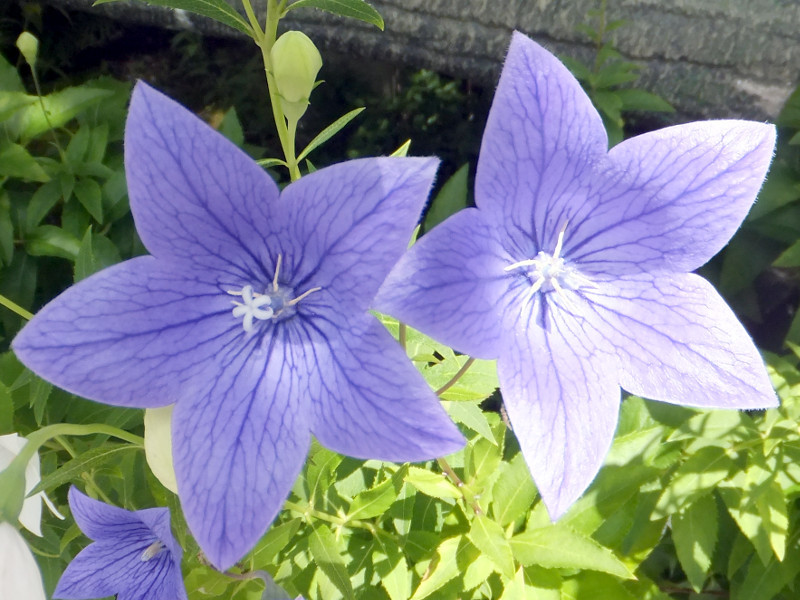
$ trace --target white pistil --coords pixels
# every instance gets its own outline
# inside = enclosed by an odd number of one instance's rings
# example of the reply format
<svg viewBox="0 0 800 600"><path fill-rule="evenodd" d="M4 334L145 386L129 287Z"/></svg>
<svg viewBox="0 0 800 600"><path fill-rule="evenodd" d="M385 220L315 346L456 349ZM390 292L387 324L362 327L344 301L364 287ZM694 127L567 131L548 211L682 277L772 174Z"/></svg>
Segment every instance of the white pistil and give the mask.
<svg viewBox="0 0 800 600"><path fill-rule="evenodd" d="M165 548L164 544L160 541L156 540L141 553L140 560L143 562L147 562L153 558Z"/></svg>

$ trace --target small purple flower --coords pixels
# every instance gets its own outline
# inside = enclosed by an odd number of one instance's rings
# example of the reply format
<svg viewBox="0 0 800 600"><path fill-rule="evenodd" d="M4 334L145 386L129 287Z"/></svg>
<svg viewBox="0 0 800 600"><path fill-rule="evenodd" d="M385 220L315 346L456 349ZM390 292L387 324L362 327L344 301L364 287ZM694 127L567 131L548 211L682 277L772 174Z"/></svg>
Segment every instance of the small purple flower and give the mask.
<svg viewBox="0 0 800 600"><path fill-rule="evenodd" d="M73 287L42 309L12 343L20 359L39 375L74 393L119 406L156 407L176 403L173 415L173 453L179 493L188 524L210 561L221 570L231 566L254 545L278 512L304 462L312 433L326 447L355 457L414 462L454 452L464 440L406 354L368 310L383 279L404 252L430 188L438 162L428 158L383 158L356 160L316 171L280 191L274 181L240 150L173 101L140 82L134 91L126 129L126 170L132 210L139 234L151 255L132 259L103 271Z"/></svg>
<svg viewBox="0 0 800 600"><path fill-rule="evenodd" d="M181 574L181 549L173 537L170 528L170 517L168 508L154 508L131 512L90 498L72 487L69 492L68 499L73 516L80 528L94 542L79 553L66 568L55 589L54 598L68 600L94 599L115 595L120 600L181 600L187 598Z"/></svg>
<svg viewBox="0 0 800 600"><path fill-rule="evenodd" d="M486 127L476 177L476 207L463 210L423 237L396 266L377 295L374 306L473 357L498 360L498 374L505 405L525 458L551 517L558 518L583 492L597 473L612 441L618 417L620 389L656 400L701 407L762 409L778 402L754 344L723 300L705 280L691 273L718 252L741 224L763 181L774 150L774 127L745 121L712 121L672 127L630 139L609 150L601 119L577 81L555 57L518 32L513 39Z"/></svg>

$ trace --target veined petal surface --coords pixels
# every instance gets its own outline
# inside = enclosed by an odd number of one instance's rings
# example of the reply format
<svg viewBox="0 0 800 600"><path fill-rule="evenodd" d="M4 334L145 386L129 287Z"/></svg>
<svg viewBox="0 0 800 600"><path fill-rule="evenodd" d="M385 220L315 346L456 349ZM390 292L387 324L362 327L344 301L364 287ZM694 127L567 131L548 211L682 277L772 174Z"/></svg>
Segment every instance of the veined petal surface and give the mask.
<svg viewBox="0 0 800 600"><path fill-rule="evenodd" d="M685 272L697 269L720 251L744 220L765 178L775 143L775 129L772 125L743 121L707 121L674 126L637 136L621 143L611 150L604 170L598 173L586 204L592 209L571 220L564 246L564 254L588 272L632 274L658 270Z"/></svg>
<svg viewBox="0 0 800 600"><path fill-rule="evenodd" d="M162 406L176 401L192 376L206 368L206 362L240 334L242 325L231 317L231 297L203 271L192 271L179 264L156 260L152 257L139 257L104 270L70 288L39 311L14 340L12 346L20 360L40 376L74 393L115 405L143 407Z"/></svg>
<svg viewBox="0 0 800 600"><path fill-rule="evenodd" d="M449 218L421 238L400 260L385 281L373 303L375 309L389 314L464 353L480 358L496 359L506 345L500 325L506 310L511 281L503 269L514 261L502 244L503 231L491 225L477 209L465 209Z"/></svg>
<svg viewBox="0 0 800 600"><path fill-rule="evenodd" d="M463 447L465 440L448 416L425 380L407 358L402 348L379 322L370 316L366 323L354 323L351 330L325 332L327 337L342 335L344 341L331 345L320 343L314 345L312 354L307 355L309 373L313 373L311 394L316 400L313 405L314 422L311 430L323 445L338 452L359 458L403 462L420 461L452 453Z"/></svg>
<svg viewBox="0 0 800 600"><path fill-rule="evenodd" d="M270 231L270 208L279 195L278 187L266 173L242 151L176 102L139 81L134 90L125 131L125 163L131 208L139 235L150 253L161 259L180 259L200 269L209 268L236 276L247 276L261 271L268 258L266 247L252 242L262 239L265 230Z"/></svg>
<svg viewBox="0 0 800 600"><path fill-rule="evenodd" d="M504 402L510 421L534 480L552 520L558 519L589 485L599 470L611 444L616 427L621 397L614 358L590 340L596 336L589 325L574 321L559 310L549 311L550 325L547 330L533 324L510 341L508 351L498 359L498 373Z"/></svg>
<svg viewBox="0 0 800 600"><path fill-rule="evenodd" d="M584 175L605 155L608 145L606 133L599 115L577 81L561 62L543 48L520 33L515 33L512 40L484 133L476 176L476 204L487 216L500 222L507 230L506 235L527 254L554 247L560 229L572 213L584 206L588 190Z"/></svg>
<svg viewBox="0 0 800 600"><path fill-rule="evenodd" d="M597 318L592 317L592 322L615 348L620 367L620 384L628 392L657 400L698 407L755 409L777 406L778 402L759 353L749 336L730 309L711 285L699 276L691 274L664 274L656 276L650 274L618 278L604 285L603 289L589 294Z"/></svg>
<svg viewBox="0 0 800 600"><path fill-rule="evenodd" d="M211 562L224 571L241 558L263 534L280 509L303 464L310 441L310 403L313 398L306 373L308 354L314 350L303 327L294 327L290 321L270 338L252 336L237 349L218 355L206 378L193 380L173 412L173 455L180 497L188 525Z"/></svg>

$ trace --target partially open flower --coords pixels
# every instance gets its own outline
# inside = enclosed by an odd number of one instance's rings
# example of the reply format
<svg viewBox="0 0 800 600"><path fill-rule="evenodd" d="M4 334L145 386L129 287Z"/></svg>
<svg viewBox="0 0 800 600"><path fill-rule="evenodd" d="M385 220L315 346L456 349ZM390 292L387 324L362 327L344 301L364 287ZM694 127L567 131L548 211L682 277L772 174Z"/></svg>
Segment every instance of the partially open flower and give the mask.
<svg viewBox="0 0 800 600"><path fill-rule="evenodd" d="M45 596L41 576L35 560L25 541L16 528L8 522L0 522L0 590L3 598L26 600L45 600Z"/></svg>
<svg viewBox="0 0 800 600"><path fill-rule="evenodd" d="M309 97L314 87L317 74L322 66L322 58L314 43L304 34L298 31L289 31L280 36L271 49L270 58L272 71L281 99L281 107L286 117L291 121L297 121L305 112L309 103Z"/></svg>

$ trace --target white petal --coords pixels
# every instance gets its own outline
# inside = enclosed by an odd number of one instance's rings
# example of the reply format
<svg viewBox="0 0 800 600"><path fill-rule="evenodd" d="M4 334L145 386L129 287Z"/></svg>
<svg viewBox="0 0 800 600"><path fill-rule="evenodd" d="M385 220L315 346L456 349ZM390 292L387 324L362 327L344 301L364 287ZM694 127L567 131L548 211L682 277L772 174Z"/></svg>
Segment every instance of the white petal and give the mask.
<svg viewBox="0 0 800 600"><path fill-rule="evenodd" d="M172 420L173 404L165 407L146 409L144 418L145 434L145 439L144 443L147 462L156 478L168 489L176 494L178 493L177 483L173 464L171 426Z"/></svg>
<svg viewBox="0 0 800 600"><path fill-rule="evenodd" d="M40 572L35 560L25 541L17 530L10 524L6 522L0 522L0 589L3 598L18 600L46 600Z"/></svg>

